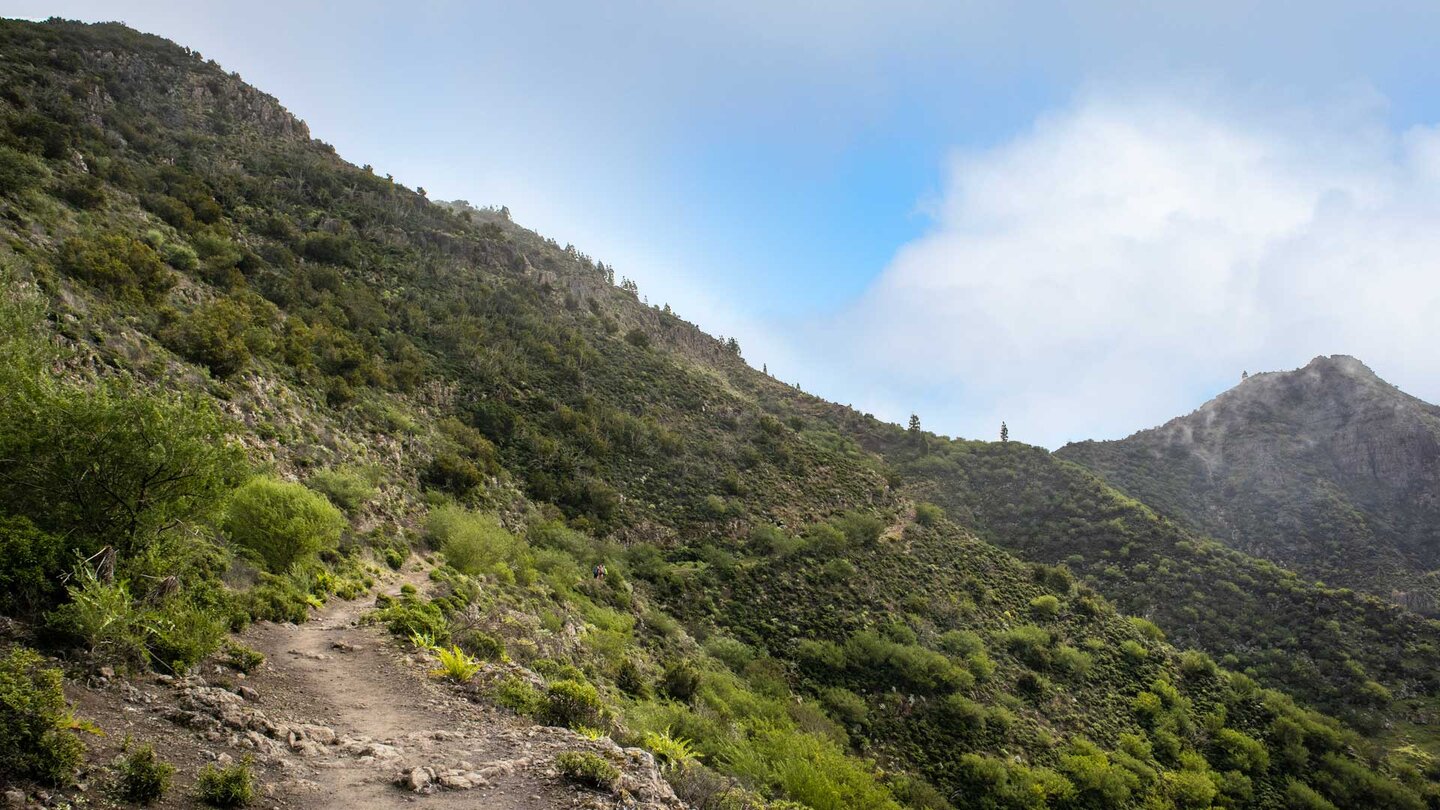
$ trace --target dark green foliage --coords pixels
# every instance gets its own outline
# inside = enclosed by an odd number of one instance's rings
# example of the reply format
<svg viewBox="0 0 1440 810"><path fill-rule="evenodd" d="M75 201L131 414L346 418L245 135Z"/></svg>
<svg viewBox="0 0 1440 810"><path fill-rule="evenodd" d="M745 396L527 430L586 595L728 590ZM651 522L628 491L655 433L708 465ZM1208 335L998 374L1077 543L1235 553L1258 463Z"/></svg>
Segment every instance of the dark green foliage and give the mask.
<svg viewBox="0 0 1440 810"><path fill-rule="evenodd" d="M581 752L567 751L557 755L555 762L556 768L565 778L587 787L603 790L610 790L619 779L620 773L618 769L601 756L591 752Z"/></svg>
<svg viewBox="0 0 1440 810"><path fill-rule="evenodd" d="M594 686L583 681L562 679L548 685L545 692L545 703L539 719L548 724L572 728L589 727L599 727L604 720L605 709Z"/></svg>
<svg viewBox="0 0 1440 810"><path fill-rule="evenodd" d="M413 636L427 636L439 645L449 641L449 632L448 623L444 614L436 603L424 600L410 594L403 594L401 598L377 609L373 615L379 621L385 624L391 633L401 638L409 639Z"/></svg>
<svg viewBox="0 0 1440 810"><path fill-rule="evenodd" d="M69 707L64 697L60 670L46 666L38 654L18 646L0 658L0 780L33 779L57 785L69 784L83 758L84 747L71 730L73 723Z"/></svg>
<svg viewBox="0 0 1440 810"><path fill-rule="evenodd" d="M173 278L158 255L148 246L136 239L122 233L111 232L88 237L73 237L62 244L57 258L60 267L63 271L96 285L113 288L123 295L141 296L153 300L173 285Z"/></svg>
<svg viewBox="0 0 1440 810"><path fill-rule="evenodd" d="M198 774L195 787L195 796L198 801L217 808L237 808L246 806L252 803L256 797L257 791L249 757L243 760L227 766L220 767L213 764L206 764Z"/></svg>
<svg viewBox="0 0 1440 810"><path fill-rule="evenodd" d="M198 308L162 332L162 338L168 346L189 360L207 367L216 377L227 378L243 370L249 365L252 355L251 343L261 342L262 338L257 334L254 315L244 303L228 297L217 299Z"/></svg>
<svg viewBox="0 0 1440 810"><path fill-rule="evenodd" d="M23 617L34 617L54 606L64 592L59 580L68 563L66 545L58 536L39 530L25 517L0 517L0 614Z"/></svg>
<svg viewBox="0 0 1440 810"><path fill-rule="evenodd" d="M255 672L265 662L265 657L262 653L234 640L225 643L223 650L223 660L227 665L240 672L248 674Z"/></svg>
<svg viewBox="0 0 1440 810"><path fill-rule="evenodd" d="M126 560L152 545L158 537L186 523L210 516L241 470L241 453L227 438L225 428L213 405L196 397L167 395L113 382L92 390L44 385L28 397L6 398L0 426L0 458L8 469L0 479L0 495L13 513L25 515L47 531L65 535L81 557L88 557L109 544Z"/></svg>
<svg viewBox="0 0 1440 810"><path fill-rule="evenodd" d="M7 194L20 194L43 183L47 173L44 163L33 156L9 147L0 145L0 188Z"/></svg>
<svg viewBox="0 0 1440 810"><path fill-rule="evenodd" d="M494 635L478 630L471 630L461 637L459 643L464 650L482 661L491 661L500 662L506 660L504 641Z"/></svg>
<svg viewBox="0 0 1440 810"><path fill-rule="evenodd" d="M56 195L78 209L96 209L106 201L106 195L102 182L94 175L87 173L70 174L61 181L56 189Z"/></svg>
<svg viewBox="0 0 1440 810"><path fill-rule="evenodd" d="M114 791L117 797L124 801L143 805L147 805L162 798L171 785L175 768L157 756L153 746L147 744L128 752L121 757L115 768Z"/></svg>
<svg viewBox="0 0 1440 810"><path fill-rule="evenodd" d="M284 572L295 564L312 558L322 551L336 547L342 530L347 524L342 514L321 495L296 484L262 477L253 479L237 490L231 497L224 522L224 529L231 542L256 553L272 572Z"/></svg>
<svg viewBox="0 0 1440 810"><path fill-rule="evenodd" d="M700 687L702 676L689 661L674 661L666 666L660 682L660 691L671 698L683 702L687 702L691 700Z"/></svg>

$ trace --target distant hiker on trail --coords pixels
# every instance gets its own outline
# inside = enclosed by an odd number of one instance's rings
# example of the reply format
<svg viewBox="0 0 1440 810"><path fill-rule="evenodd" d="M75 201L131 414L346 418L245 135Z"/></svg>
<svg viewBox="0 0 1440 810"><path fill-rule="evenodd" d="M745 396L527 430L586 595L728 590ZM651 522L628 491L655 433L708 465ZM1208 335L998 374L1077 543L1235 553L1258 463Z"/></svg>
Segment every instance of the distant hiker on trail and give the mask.
<svg viewBox="0 0 1440 810"><path fill-rule="evenodd" d="M594 567L593 572L595 580L603 580L607 573L604 565L597 563Z"/></svg>

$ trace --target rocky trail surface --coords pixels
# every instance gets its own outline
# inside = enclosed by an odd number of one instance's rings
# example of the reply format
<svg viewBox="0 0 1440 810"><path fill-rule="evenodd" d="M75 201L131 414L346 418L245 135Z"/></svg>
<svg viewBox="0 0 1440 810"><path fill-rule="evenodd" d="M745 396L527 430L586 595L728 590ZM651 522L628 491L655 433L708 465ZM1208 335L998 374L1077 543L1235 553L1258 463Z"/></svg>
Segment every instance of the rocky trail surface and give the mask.
<svg viewBox="0 0 1440 810"><path fill-rule="evenodd" d="M248 677L216 666L188 678L98 679L92 686L73 689L81 714L93 718L107 734L91 747L105 756L117 754L126 736L154 744L161 755L177 765L176 787L159 807L192 807L193 776L206 762L225 763L251 756L264 797L257 805L276 808L472 807L523 810L569 807L668 810L684 807L659 775L652 757L640 749L623 749L608 739L588 740L567 729L537 726L469 699L466 691L426 676L433 662L403 650L382 628L360 621L374 601L364 597L350 602L335 599L303 625L261 623L244 632L240 640L266 655L266 663ZM554 768L555 755L568 750L592 751L610 760L623 774L614 792L593 791L568 783ZM425 571L417 569L379 588L394 593L407 581L423 588ZM191 730L191 737L176 733L177 726Z"/></svg>

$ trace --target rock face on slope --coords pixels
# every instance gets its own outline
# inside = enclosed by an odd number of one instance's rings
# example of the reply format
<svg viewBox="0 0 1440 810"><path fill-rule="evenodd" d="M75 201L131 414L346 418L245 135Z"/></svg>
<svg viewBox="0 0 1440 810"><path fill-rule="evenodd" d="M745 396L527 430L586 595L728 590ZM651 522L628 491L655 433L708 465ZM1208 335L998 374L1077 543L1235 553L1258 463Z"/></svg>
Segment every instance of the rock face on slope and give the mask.
<svg viewBox="0 0 1440 810"><path fill-rule="evenodd" d="M1089 466L1132 495L1240 550L1268 558L1333 585L1362 589L1426 612L1436 611L1437 582L1429 573L1440 567L1440 409L1398 390L1353 357L1340 355L1318 358L1296 371L1255 374L1189 414L1120 441L1075 443L1058 450L1060 457Z"/></svg>

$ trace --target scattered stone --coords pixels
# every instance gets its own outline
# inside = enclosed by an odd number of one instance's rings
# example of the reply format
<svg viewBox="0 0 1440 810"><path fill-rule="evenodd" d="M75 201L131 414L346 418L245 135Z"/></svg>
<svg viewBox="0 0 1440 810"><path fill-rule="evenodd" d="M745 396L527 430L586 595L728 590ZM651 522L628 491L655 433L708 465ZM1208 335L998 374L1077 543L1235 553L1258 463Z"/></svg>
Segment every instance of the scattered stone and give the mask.
<svg viewBox="0 0 1440 810"><path fill-rule="evenodd" d="M331 643L331 648L343 653L355 652L358 648L357 646L344 641L337 640Z"/></svg>
<svg viewBox="0 0 1440 810"><path fill-rule="evenodd" d="M305 724L301 726L301 730L306 739L324 745L335 745L338 741L338 736L334 729L329 727L312 724Z"/></svg>
<svg viewBox="0 0 1440 810"><path fill-rule="evenodd" d="M245 700L252 702L260 702L260 697L259 692L250 687L242 685L237 688L236 692Z"/></svg>
<svg viewBox="0 0 1440 810"><path fill-rule="evenodd" d="M415 767L408 772L408 774L403 774L399 781L406 786L413 792L420 793L424 792L431 786L431 775L423 768L419 767Z"/></svg>
<svg viewBox="0 0 1440 810"><path fill-rule="evenodd" d="M22 791L17 789L5 790L4 797L5 807L10 808L25 808L27 801L26 794Z"/></svg>
<svg viewBox="0 0 1440 810"><path fill-rule="evenodd" d="M318 653L314 653L293 649L287 651L287 654L310 660L321 661L330 660L330 656Z"/></svg>

